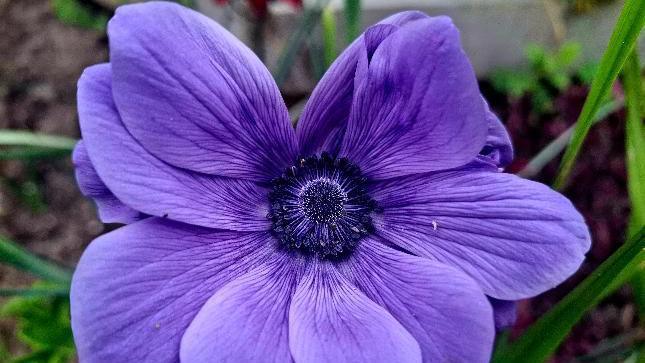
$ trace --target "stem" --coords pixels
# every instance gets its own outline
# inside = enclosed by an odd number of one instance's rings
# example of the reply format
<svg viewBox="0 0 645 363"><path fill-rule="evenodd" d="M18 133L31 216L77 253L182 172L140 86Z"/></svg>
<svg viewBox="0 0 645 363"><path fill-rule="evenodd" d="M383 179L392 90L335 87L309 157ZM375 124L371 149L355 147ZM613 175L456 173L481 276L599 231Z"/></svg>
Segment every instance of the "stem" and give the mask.
<svg viewBox="0 0 645 363"><path fill-rule="evenodd" d="M62 285L60 286L43 287L21 288L0 288L0 297L11 297L15 296L26 297L41 297L64 296L69 296L69 285Z"/></svg>
<svg viewBox="0 0 645 363"><path fill-rule="evenodd" d="M42 259L25 250L13 242L5 238L0 236L0 262L4 262L16 268L29 272L46 280L67 285L71 280L71 272L52 263Z"/></svg>
<svg viewBox="0 0 645 363"><path fill-rule="evenodd" d="M67 137L43 134L35 133L27 131L13 130L0 130L0 145L13 146L28 146L63 150L71 152L73 150L77 140Z"/></svg>

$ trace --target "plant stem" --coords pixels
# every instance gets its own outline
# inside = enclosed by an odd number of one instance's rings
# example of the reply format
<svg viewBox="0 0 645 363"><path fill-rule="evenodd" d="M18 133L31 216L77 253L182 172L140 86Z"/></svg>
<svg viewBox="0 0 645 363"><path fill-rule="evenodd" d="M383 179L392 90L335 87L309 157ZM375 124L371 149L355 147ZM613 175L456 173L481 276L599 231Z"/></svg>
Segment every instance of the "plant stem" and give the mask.
<svg viewBox="0 0 645 363"><path fill-rule="evenodd" d="M11 146L27 146L62 150L71 152L73 150L77 140L71 138L60 136L50 135L18 130L0 130L0 145Z"/></svg>
<svg viewBox="0 0 645 363"><path fill-rule="evenodd" d="M8 264L14 267L31 273L48 281L59 283L67 285L71 280L71 272L52 263L38 257L22 248L13 242L5 238L0 236L0 261Z"/></svg>

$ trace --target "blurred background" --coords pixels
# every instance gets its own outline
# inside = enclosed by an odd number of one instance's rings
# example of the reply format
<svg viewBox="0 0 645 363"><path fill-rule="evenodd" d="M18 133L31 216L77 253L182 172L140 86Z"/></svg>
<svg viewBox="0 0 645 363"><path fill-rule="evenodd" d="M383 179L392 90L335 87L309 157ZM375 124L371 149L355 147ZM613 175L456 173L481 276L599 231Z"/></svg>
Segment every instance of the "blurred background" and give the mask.
<svg viewBox="0 0 645 363"><path fill-rule="evenodd" d="M478 74L481 90L510 133L517 158L507 171L549 184L553 183L562 150L582 107L599 60L605 48L623 3L618 0L379 0L343 1L179 0L219 21L255 51L274 74L295 121L309 93L336 55L366 27L388 15L404 9L419 9L431 15L450 15L461 31L463 44ZM80 137L75 103L76 83L84 67L109 60L105 23L123 0L0 0L0 129L25 130L64 137L57 146L45 149L18 149L0 145L0 238L14 243L65 268L72 269L90 240L119 226L99 223L93 204L81 196L75 184L69 153L70 142ZM593 246L584 265L571 279L555 289L533 299L519 302L517 323L508 332L514 337L548 310L625 241L630 213L625 160L625 116L623 90L618 81L599 113L564 193L584 215L592 231ZM0 362L73 362L75 358L65 289L44 294L0 294ZM645 342L645 331L638 320L638 299L645 300L645 293L626 286L617 290L583 318L552 358L553 362L611 362L628 360L634 350ZM14 268L0 266L0 286L6 290L47 285ZM645 42L642 36L638 44L642 59Z"/></svg>

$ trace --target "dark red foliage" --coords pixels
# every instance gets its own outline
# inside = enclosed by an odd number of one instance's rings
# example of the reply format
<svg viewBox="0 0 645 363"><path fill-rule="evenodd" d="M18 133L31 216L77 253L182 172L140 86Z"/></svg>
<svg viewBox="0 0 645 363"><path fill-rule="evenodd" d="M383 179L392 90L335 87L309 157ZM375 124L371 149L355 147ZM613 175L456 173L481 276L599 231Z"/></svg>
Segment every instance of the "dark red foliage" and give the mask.
<svg viewBox="0 0 645 363"><path fill-rule="evenodd" d="M269 0L248 0L248 4L253 11L255 16L259 18L265 18L268 14L268 4ZM302 0L276 0L281 1L291 4L292 6L300 8L302 5ZM225 5L230 2L227 0L214 0L216 4L221 5Z"/></svg>

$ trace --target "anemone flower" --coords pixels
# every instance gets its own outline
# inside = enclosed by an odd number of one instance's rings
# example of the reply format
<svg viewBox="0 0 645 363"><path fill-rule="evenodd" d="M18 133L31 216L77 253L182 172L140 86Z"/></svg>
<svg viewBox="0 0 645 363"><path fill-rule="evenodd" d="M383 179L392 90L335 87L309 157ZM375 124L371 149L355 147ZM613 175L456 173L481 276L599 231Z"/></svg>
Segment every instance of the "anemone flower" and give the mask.
<svg viewBox="0 0 645 363"><path fill-rule="evenodd" d="M88 67L79 81L78 104L83 141L78 144L74 157L81 191L96 201L102 221L126 224L90 243L74 275L71 292L72 326L81 362L429 362L485 362L490 356L495 332L494 307L502 314L497 322L508 322L513 300L534 296L560 283L578 268L590 243L586 224L568 200L545 186L500 171L513 157L506 131L481 97L473 70L461 47L458 31L448 17L430 17L418 12L401 12L371 27L340 56L315 89L295 130L292 126L280 93L266 68L253 53L218 24L193 11L171 3L151 2L120 7L109 24L110 63Z"/></svg>

